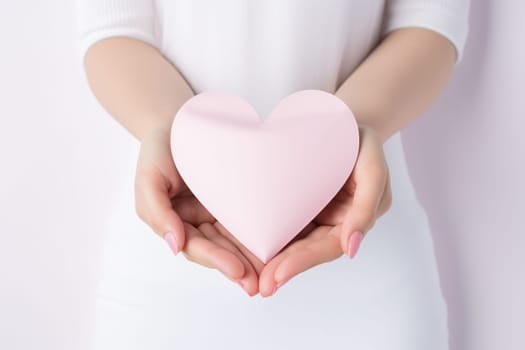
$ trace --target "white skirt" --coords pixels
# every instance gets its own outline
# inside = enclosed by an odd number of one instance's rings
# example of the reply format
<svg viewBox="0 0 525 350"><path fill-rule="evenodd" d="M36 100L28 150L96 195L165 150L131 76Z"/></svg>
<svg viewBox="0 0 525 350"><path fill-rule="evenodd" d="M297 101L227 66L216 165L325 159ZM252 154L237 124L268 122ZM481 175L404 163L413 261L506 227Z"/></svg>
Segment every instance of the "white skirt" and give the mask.
<svg viewBox="0 0 525 350"><path fill-rule="evenodd" d="M384 145L391 176L393 203L391 209L379 219L365 237L355 258L351 260L344 255L334 261L319 265L291 279L272 297L249 297L241 288L218 271L190 262L181 254L174 256L164 241L139 219L135 212L133 186L136 157L130 156L126 177L117 192L118 197L108 223L96 300L96 313L92 346L93 350L178 349L285 349L438 350L448 350L447 310L440 287L432 239L425 211L417 201L406 167L400 134L396 133Z"/></svg>

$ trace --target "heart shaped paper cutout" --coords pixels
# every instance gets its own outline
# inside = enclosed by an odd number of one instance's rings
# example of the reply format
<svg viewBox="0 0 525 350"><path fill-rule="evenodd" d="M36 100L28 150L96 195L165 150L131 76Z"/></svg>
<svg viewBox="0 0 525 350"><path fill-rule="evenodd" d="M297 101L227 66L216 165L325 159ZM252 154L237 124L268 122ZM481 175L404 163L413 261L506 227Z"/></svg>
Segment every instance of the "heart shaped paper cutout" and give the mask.
<svg viewBox="0 0 525 350"><path fill-rule="evenodd" d="M175 116L171 131L171 149L176 168L189 189L209 212L250 251L265 264L299 233L335 196L351 174L356 161L359 148L359 135L358 126L353 114L345 103L335 95L324 91L311 89L298 91L284 98L265 119L261 119L253 107L241 97L231 93L216 91L199 93L185 102Z"/></svg>

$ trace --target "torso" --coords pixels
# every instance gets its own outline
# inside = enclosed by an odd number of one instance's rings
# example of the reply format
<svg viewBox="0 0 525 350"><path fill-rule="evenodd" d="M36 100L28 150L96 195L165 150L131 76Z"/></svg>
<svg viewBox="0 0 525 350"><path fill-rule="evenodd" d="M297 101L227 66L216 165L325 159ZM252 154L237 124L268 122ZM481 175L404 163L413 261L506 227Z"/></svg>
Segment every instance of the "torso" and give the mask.
<svg viewBox="0 0 525 350"><path fill-rule="evenodd" d="M136 152L130 152L126 179L120 183L119 199L111 213L104 253L97 302L97 318L94 343L96 349L115 347L130 349L148 348L163 349L251 348L308 349L318 348L397 349L447 349L448 334L446 306L441 294L430 232L424 210L419 206L408 175L399 132L385 142L385 155L389 163L393 200L392 208L376 222L365 238L356 259L350 260L345 255L327 264L322 264L295 277L270 298L248 298L240 288L216 271L185 260L180 254L175 258L164 242L153 234L150 228L139 220L134 210L133 189ZM196 93L215 89L228 90L244 97L264 116L280 99L297 90L314 88L333 92L367 55L379 40L384 4L383 0L221 0L157 0L159 19L159 47L185 77Z"/></svg>
<svg viewBox="0 0 525 350"><path fill-rule="evenodd" d="M384 0L312 0L308 1L298 0L283 1L279 0L253 1L235 0L157 0L159 44L163 52L181 72L196 93L215 89L228 90L242 96L250 102L262 116L266 115L280 99L297 90L311 88L334 92L337 88L375 46L379 38L383 16Z"/></svg>

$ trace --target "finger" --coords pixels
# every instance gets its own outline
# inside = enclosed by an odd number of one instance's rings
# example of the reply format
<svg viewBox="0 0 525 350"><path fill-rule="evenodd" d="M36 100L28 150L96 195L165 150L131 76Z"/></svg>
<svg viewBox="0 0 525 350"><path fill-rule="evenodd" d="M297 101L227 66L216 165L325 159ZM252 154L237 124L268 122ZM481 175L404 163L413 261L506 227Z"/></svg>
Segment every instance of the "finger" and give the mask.
<svg viewBox="0 0 525 350"><path fill-rule="evenodd" d="M284 247L265 265L259 273L259 291L262 297L272 296L276 283L274 275L276 269L283 260L292 252L300 249L307 244L306 237L317 227L313 221L307 225Z"/></svg>
<svg viewBox="0 0 525 350"><path fill-rule="evenodd" d="M343 222L344 218L347 213L352 199L348 199L347 202L343 202L334 199L315 217L314 222L320 225L324 225L335 226L340 224Z"/></svg>
<svg viewBox="0 0 525 350"><path fill-rule="evenodd" d="M351 254L356 254L354 249L349 249L350 237L355 231L361 232L361 238L374 225L377 214L377 210L385 189L386 175L386 165L379 161L371 163L374 164L360 169L356 169L359 173L355 173L355 180L356 186L350 207L344 218L342 225L341 244L343 251L347 254L352 250ZM354 247L357 244L353 243Z"/></svg>
<svg viewBox="0 0 525 350"><path fill-rule="evenodd" d="M275 256L266 264L262 270L259 275L259 292L263 297L267 297L273 295L277 283L275 279L275 272L280 264L296 247L300 248L300 247L305 245L303 240L299 240L289 245L286 249L285 249L280 252Z"/></svg>
<svg viewBox="0 0 525 350"><path fill-rule="evenodd" d="M275 271L274 277L277 284L282 281L286 281L300 273L320 264L336 259L343 254L339 241L340 226L319 226L315 231L315 233L304 239L305 243L301 249L297 249L291 252L283 259Z"/></svg>
<svg viewBox="0 0 525 350"><path fill-rule="evenodd" d="M377 213L377 217L381 216L384 214L391 208L392 204L392 197L391 184L390 177L388 174L387 179L387 181L385 185L385 190L384 190L382 198L378 206Z"/></svg>
<svg viewBox="0 0 525 350"><path fill-rule="evenodd" d="M216 220L213 216L201 203L194 195L181 197L177 196L171 200L173 209L179 216L183 221L191 224L196 227L205 222L214 224Z"/></svg>
<svg viewBox="0 0 525 350"><path fill-rule="evenodd" d="M239 250L242 254L250 263L253 268L254 268L258 275L264 266L265 264L260 260L250 251L217 220L214 225L221 234Z"/></svg>
<svg viewBox="0 0 525 350"><path fill-rule="evenodd" d="M231 241L222 234L216 226L209 223L204 223L199 226L199 230L207 236L208 240L215 242L218 245L229 251L237 257L241 261L244 266L244 274L242 277L235 280L247 293L248 295L252 296L258 293L258 275L250 262Z"/></svg>
<svg viewBox="0 0 525 350"><path fill-rule="evenodd" d="M315 219L314 219L305 226L290 242L281 249L281 251L287 250L289 247L297 241L306 238L315 228L319 226L315 223ZM294 249L296 248L292 248L290 249Z"/></svg>
<svg viewBox="0 0 525 350"><path fill-rule="evenodd" d="M340 236L340 243L344 253L353 257L361 240L367 232L374 226L376 218L378 206L383 194L384 188L376 182L370 181L365 185L363 183L357 186L354 199L350 208L345 216L342 226L342 233ZM353 234L357 235L352 240L350 239ZM375 190L378 187L382 189L379 191ZM372 184L376 184L375 189ZM352 249L351 245L355 246Z"/></svg>
<svg viewBox="0 0 525 350"><path fill-rule="evenodd" d="M273 295L277 289L296 275L322 263L333 260L340 256L342 252L339 242L340 227L320 226L311 232L311 234L302 240L298 241L273 259L268 263L260 277L260 283L259 287L261 295L266 296Z"/></svg>
<svg viewBox="0 0 525 350"><path fill-rule="evenodd" d="M245 273L244 266L237 256L227 249L210 240L206 237L196 227L186 223L184 224L187 236L186 244L184 248L184 254L188 260L210 268L216 269L220 271L225 275L232 280L235 280L243 277Z"/></svg>
<svg viewBox="0 0 525 350"><path fill-rule="evenodd" d="M181 219L173 209L169 194L169 185L161 173L153 170L148 172L138 172L135 181L135 206L138 216L152 228L154 232L167 240L175 254L184 248L185 238L184 225Z"/></svg>

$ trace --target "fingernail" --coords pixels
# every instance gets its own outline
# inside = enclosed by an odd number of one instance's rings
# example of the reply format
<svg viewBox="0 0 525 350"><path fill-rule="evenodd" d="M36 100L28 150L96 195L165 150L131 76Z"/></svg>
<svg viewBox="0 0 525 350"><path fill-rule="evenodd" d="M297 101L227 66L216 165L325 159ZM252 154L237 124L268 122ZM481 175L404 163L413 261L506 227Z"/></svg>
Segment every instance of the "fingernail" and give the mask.
<svg viewBox="0 0 525 350"><path fill-rule="evenodd" d="M278 283L274 288L271 294L272 295L274 295L279 288L286 283L289 279L290 278L286 279Z"/></svg>
<svg viewBox="0 0 525 350"><path fill-rule="evenodd" d="M355 231L349 236L348 241L348 254L349 258L353 258L356 254L361 242L363 238L363 233L360 231Z"/></svg>
<svg viewBox="0 0 525 350"><path fill-rule="evenodd" d="M179 250L176 239L175 235L171 232L167 232L164 236L165 241L166 241L173 252L176 256L178 254Z"/></svg>

